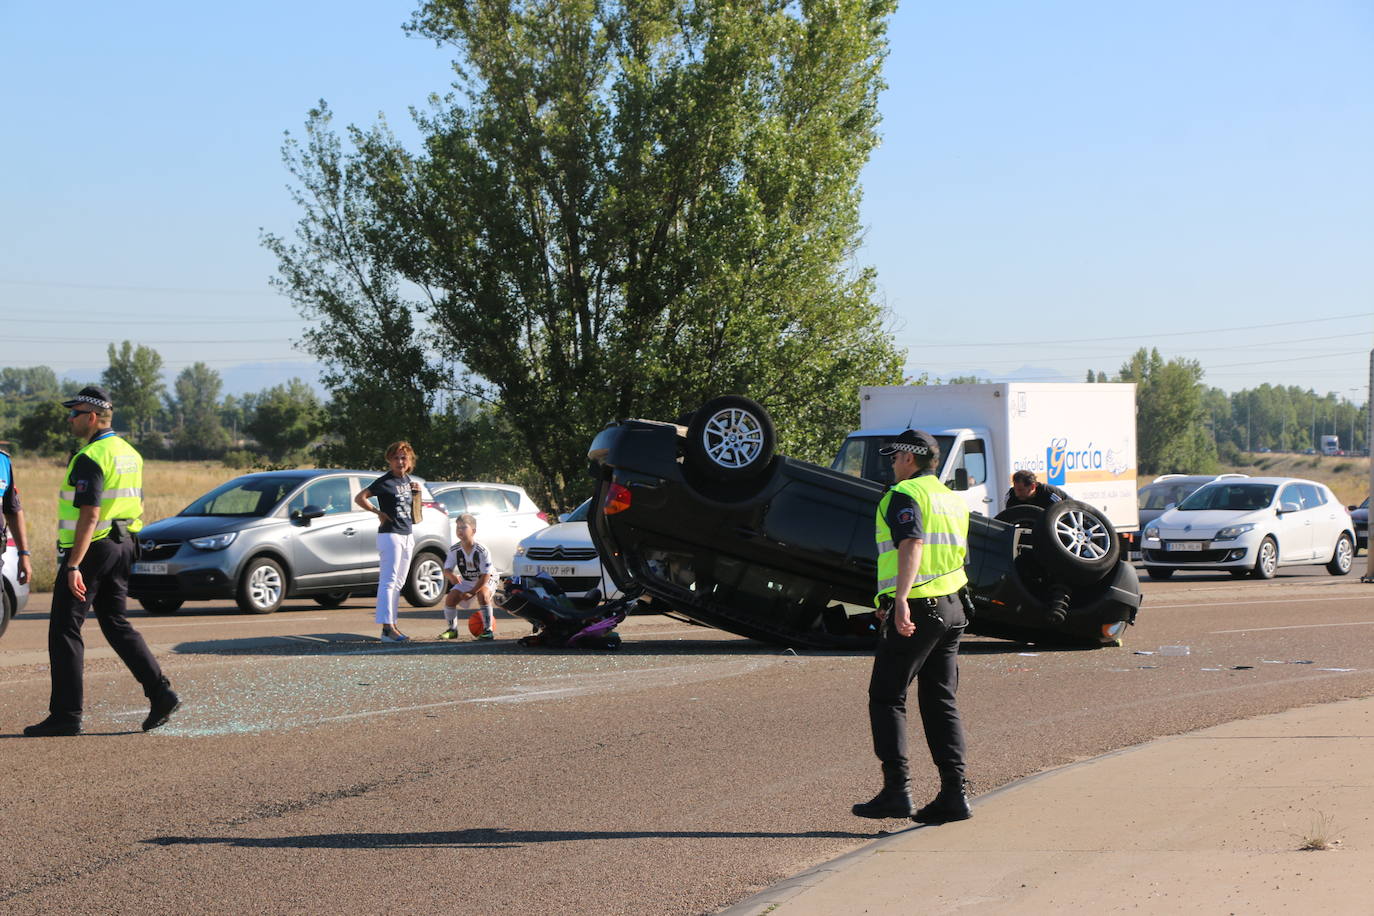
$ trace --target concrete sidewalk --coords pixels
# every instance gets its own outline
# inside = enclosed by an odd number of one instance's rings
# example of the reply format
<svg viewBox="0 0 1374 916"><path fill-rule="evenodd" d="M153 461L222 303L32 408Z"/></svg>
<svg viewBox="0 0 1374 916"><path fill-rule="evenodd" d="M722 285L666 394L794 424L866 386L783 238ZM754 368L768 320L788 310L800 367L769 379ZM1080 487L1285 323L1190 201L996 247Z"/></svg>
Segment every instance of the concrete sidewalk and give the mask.
<svg viewBox="0 0 1374 916"><path fill-rule="evenodd" d="M1162 739L1017 781L975 800L972 820L942 826L905 828L862 849L783 882L725 911L730 916L840 914L1188 912L1374 914L1374 697L1297 709ZM1325 851L1302 851L1308 840L1330 843Z"/></svg>

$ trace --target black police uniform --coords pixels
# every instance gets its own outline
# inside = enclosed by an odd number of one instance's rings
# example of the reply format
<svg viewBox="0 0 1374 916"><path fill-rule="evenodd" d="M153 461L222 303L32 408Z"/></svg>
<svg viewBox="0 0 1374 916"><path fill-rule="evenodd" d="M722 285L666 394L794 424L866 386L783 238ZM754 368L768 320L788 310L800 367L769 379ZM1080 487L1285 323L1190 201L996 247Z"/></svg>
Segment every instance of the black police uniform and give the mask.
<svg viewBox="0 0 1374 916"><path fill-rule="evenodd" d="M1008 490L1005 499L1006 507L1021 505L1032 505L1047 509L1055 503L1066 500L1070 498L1066 492L1055 486L1042 482L1037 482L1036 488L1029 497L1022 499L1016 496L1014 488Z"/></svg>

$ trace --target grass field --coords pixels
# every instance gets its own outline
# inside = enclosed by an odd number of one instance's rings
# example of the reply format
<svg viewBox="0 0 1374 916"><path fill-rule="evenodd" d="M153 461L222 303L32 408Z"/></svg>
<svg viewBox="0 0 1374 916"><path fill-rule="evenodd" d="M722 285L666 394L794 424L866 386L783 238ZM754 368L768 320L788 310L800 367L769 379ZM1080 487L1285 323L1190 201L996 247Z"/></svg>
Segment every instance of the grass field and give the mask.
<svg viewBox="0 0 1374 916"><path fill-rule="evenodd" d="M34 567L33 590L49 592L56 573L55 553L56 535L56 496L66 469L65 459L14 458L15 478L20 488ZM144 521L148 522L175 514L204 492L242 473L217 463L195 462L147 461L144 473L145 505Z"/></svg>

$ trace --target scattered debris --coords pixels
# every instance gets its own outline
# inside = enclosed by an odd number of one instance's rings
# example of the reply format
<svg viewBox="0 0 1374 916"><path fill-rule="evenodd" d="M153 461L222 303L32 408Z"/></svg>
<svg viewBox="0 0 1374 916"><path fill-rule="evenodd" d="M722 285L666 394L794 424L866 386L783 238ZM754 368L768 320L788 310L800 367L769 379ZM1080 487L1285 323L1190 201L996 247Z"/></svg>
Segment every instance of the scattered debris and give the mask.
<svg viewBox="0 0 1374 916"><path fill-rule="evenodd" d="M1231 670L1247 670L1255 668L1251 665L1236 665L1232 666Z"/></svg>
<svg viewBox="0 0 1374 916"><path fill-rule="evenodd" d="M1351 672L1357 669L1352 668L1328 667L1326 668L1320 668L1315 670L1335 672Z"/></svg>
<svg viewBox="0 0 1374 916"><path fill-rule="evenodd" d="M1134 654L1139 655L1143 655L1147 656L1155 654L1153 651L1145 650L1135 650Z"/></svg>
<svg viewBox="0 0 1374 916"><path fill-rule="evenodd" d="M1031 652L1022 652L1017 654L1022 657L1037 657L1041 653Z"/></svg>
<svg viewBox="0 0 1374 916"><path fill-rule="evenodd" d="M1190 647L1185 645L1169 645L1159 647L1159 654L1162 656L1188 656L1190 653Z"/></svg>

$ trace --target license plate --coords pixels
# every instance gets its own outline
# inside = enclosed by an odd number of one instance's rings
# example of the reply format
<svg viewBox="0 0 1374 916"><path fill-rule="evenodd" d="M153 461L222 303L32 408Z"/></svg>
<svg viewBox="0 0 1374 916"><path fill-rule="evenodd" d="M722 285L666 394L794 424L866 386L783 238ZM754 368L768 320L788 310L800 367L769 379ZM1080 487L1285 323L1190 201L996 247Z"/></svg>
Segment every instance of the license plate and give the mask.
<svg viewBox="0 0 1374 916"><path fill-rule="evenodd" d="M540 565L538 568L549 575L555 577L568 577L576 574L576 569L574 566L562 565Z"/></svg>
<svg viewBox="0 0 1374 916"><path fill-rule="evenodd" d="M139 562L132 565L132 573L142 575L164 575L168 574L168 564L164 563L155 563Z"/></svg>
<svg viewBox="0 0 1374 916"><path fill-rule="evenodd" d="M1201 552L1204 548L1203 543L1198 541L1186 541L1182 542L1167 542L1166 549L1171 552Z"/></svg>

